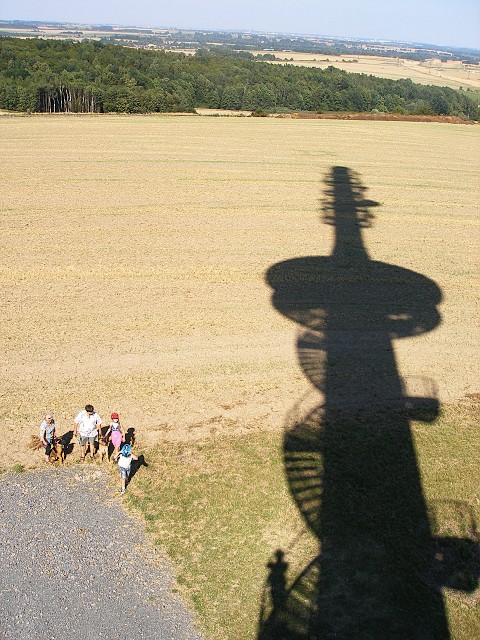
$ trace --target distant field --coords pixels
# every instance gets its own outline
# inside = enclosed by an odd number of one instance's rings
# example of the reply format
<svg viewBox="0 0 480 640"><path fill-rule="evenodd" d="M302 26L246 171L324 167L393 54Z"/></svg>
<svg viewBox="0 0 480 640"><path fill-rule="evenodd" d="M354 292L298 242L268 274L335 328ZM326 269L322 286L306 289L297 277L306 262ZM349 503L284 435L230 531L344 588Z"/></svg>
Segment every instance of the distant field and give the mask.
<svg viewBox="0 0 480 640"><path fill-rule="evenodd" d="M289 64L314 68L324 69L331 66L353 73L361 73L394 80L405 79L407 78L418 84L439 86L445 86L455 89L461 89L480 92L480 66L468 64L464 65L460 61L443 62L439 59L432 59L424 61L418 61L401 58L361 55L329 56L318 54L281 51L267 51L280 59L269 64ZM260 50L250 52L256 55L265 55L266 51ZM182 51L187 55L193 55L194 50L186 49Z"/></svg>
<svg viewBox="0 0 480 640"><path fill-rule="evenodd" d="M259 619L270 615L268 575L277 549L285 551L290 623L308 617L308 605L318 597L312 583L293 586L328 537L328 526L343 529L343 511L358 508L363 527L373 523L373 540L354 556L381 566L385 528L389 560L396 568L382 578L400 577L406 620L439 612L448 618L451 640L475 640L479 634L474 547L480 521L478 484L479 300L479 126L424 123L175 116L70 116L0 117L2 180L0 195L2 352L0 398L2 469L41 466L41 454L26 447L47 409L54 411L60 434L70 430L75 412L91 401L104 419L115 409L126 426L136 429L137 449L149 464L134 477L126 499L143 514L153 541L174 559L180 586L211 640L268 640L257 634ZM322 402L320 350L297 344L302 328L274 308L265 272L283 260L310 256L319 265L332 253L334 228L324 223L322 208L335 190L330 181L335 172L356 176L358 208L366 211L361 237L371 260L413 271L433 284L439 312L428 332L412 325L408 338L394 339L393 367L402 378L402 393L439 400L439 420L420 413L409 423L388 415L385 424L343 423L330 440L329 470L341 482L353 474L358 499L328 491L327 533L308 514L322 514L321 439L308 452L292 449L300 440L288 436L297 415ZM368 563L354 577L362 587L361 605L386 615ZM335 572L323 604L327 614L337 611ZM442 544L434 557L423 537L426 527ZM348 576L349 564L336 546L336 569ZM409 324L408 301L402 313L388 315L390 321ZM440 561L457 551L463 554L447 572ZM370 382L360 376L352 385L352 396ZM417 591L431 599L419 615ZM291 603L298 594L304 601L296 615ZM412 594L404 575L413 575L417 590ZM359 371L362 362L350 362L343 372ZM374 588L371 602L364 597L366 584ZM401 448L390 442L390 433L399 434ZM75 464L79 454L75 450L66 463ZM403 477L405 459L413 478ZM389 501L400 485L400 499ZM410 492L424 505L419 509ZM373 446L365 447L363 433Z"/></svg>
<svg viewBox="0 0 480 640"><path fill-rule="evenodd" d="M304 66L323 69L330 65L348 72L359 73L396 80L404 78L409 78L414 82L425 85L446 86L456 89L465 88L478 91L480 87L480 66L472 65L464 65L460 62L447 62L443 63L438 59L432 59L423 62L398 58L374 56L331 56L279 51L271 51L272 54L284 61L297 66ZM263 51L252 52L260 55L266 52ZM272 64L283 64L283 62L272 62Z"/></svg>
<svg viewBox="0 0 480 640"><path fill-rule="evenodd" d="M57 117L1 118L2 151L2 314L3 346L1 412L4 434L1 444L23 463L25 444L47 408L55 411L60 428L67 430L78 407L92 401L103 416L115 409L137 428L145 445L167 438L189 439L216 433L277 428L288 409L308 386L295 361L295 327L272 308L264 273L275 262L292 256L329 255L333 230L319 222L319 209L326 173L337 164L357 171L378 206L374 227L365 232L365 240L373 257L419 271L438 282L444 292L443 323L437 330L418 339L397 342L400 371L406 376L435 376L442 401L452 401L478 389L478 208L478 128L452 125L348 121L306 121L158 116Z"/></svg>
<svg viewBox="0 0 480 640"><path fill-rule="evenodd" d="M458 89L480 92L480 66L471 64L464 65L460 61L444 62L436 58L423 61L418 61L399 58L364 55L327 56L322 54L304 53L289 51L258 50L250 52L256 55L273 54L280 60L271 62L271 64L283 64L287 62L294 65L323 69L330 65L348 72L359 73L396 80L409 77L413 82L425 85L445 86ZM25 28L1 28L0 33L6 36L30 38L39 38L81 41L85 38L96 40L106 37L120 36L125 38L132 37L131 43L136 42L139 35L138 30L129 31L128 28L116 28L112 30L92 29L82 30L82 25L71 25L71 28L56 28L44 26L36 30ZM176 49L171 52L192 55L196 54L196 49ZM165 35L166 30L154 29L155 35ZM156 48L155 44L151 46L152 50Z"/></svg>

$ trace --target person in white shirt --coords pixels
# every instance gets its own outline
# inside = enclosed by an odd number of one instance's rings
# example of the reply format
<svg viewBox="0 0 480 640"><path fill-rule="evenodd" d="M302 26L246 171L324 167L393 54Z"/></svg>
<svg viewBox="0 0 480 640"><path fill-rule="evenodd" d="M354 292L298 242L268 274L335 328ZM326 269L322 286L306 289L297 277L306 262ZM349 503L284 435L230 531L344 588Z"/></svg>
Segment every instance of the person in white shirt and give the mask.
<svg viewBox="0 0 480 640"><path fill-rule="evenodd" d="M121 450L114 456L114 460L117 460L120 473L121 481L121 493L124 494L126 490L126 485L128 482L130 477L132 461L137 461L138 459L131 451L131 446L128 444L124 444Z"/></svg>
<svg viewBox="0 0 480 640"><path fill-rule="evenodd" d="M95 452L95 444L98 439L98 433L102 423L100 416L95 412L94 408L91 404L87 404L84 410L80 411L74 420L73 435L75 437L79 436L79 442L81 449L80 463L85 460L86 451L88 446L90 447L90 459L94 460Z"/></svg>

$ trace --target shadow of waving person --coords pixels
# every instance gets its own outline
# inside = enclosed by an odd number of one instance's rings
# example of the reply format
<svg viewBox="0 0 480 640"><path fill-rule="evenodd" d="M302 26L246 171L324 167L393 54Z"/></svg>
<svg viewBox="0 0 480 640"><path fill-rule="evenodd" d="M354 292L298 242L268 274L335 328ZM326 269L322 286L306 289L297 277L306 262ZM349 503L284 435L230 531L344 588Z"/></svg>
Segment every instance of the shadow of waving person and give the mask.
<svg viewBox="0 0 480 640"><path fill-rule="evenodd" d="M394 340L417 336L436 329L440 322L438 307L443 295L433 280L405 268L371 260L363 243L362 230L372 225L371 209L379 204L365 198L365 190L358 176L348 168L335 165L327 177L323 213L324 221L336 228L333 255L296 258L273 265L267 272L267 283L273 288L273 307L300 326L297 349L300 367L313 385L312 393L297 404L286 421L284 439L284 465L290 492L306 523L318 539L320 552L288 586L282 600L263 615L258 636L261 640L285 639L446 640L450 637L441 591L427 579L435 562L435 547L410 428L410 419L433 422L439 411L434 380L422 380L423 392L411 398L399 373L395 359Z"/></svg>

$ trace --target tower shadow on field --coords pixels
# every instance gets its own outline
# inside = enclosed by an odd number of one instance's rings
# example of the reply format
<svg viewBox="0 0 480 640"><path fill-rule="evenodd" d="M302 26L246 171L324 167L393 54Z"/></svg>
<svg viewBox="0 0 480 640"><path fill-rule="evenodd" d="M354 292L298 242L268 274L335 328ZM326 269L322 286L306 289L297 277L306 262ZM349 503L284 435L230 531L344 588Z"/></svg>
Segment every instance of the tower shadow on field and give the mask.
<svg viewBox="0 0 480 640"><path fill-rule="evenodd" d="M286 420L284 438L284 466L290 492L307 525L319 540L319 554L288 584L285 575L287 564L280 549L275 552L280 562L273 563L265 589L271 591L270 605L260 612L258 640L447 640L450 636L440 588L447 582L422 488L410 426L411 419L433 422L440 411L433 379L416 379L411 385L415 393L411 395L397 368L393 340L412 337L434 330L441 322L438 307L443 295L436 283L419 273L370 259L362 240L362 229L372 226L373 216L369 210L379 204L365 198L366 189L350 168L335 166L328 175L323 206L324 222L335 226L335 242L332 255L297 258L274 264L265 276L273 291L273 306L300 326L297 342L298 362L315 389L294 408ZM473 591L474 583L459 581L455 588ZM450 546L458 544L456 539L447 541Z"/></svg>

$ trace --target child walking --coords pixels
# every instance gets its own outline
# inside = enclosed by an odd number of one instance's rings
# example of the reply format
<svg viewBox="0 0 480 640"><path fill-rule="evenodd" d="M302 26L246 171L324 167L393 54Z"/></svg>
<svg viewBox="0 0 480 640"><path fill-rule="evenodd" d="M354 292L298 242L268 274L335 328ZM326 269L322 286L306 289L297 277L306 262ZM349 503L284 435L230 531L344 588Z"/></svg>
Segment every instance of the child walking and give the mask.
<svg viewBox="0 0 480 640"><path fill-rule="evenodd" d="M106 439L110 434L110 440L114 448L112 456L112 460L116 460L122 443L124 439L123 429L120 424L119 418L119 414L114 411L111 415L111 421L105 434Z"/></svg>
<svg viewBox="0 0 480 640"><path fill-rule="evenodd" d="M126 443L116 455L115 458L118 462L119 469L121 478L121 493L124 494L126 490L126 485L128 482L131 470L132 460L139 460L135 455L131 453L131 446Z"/></svg>

